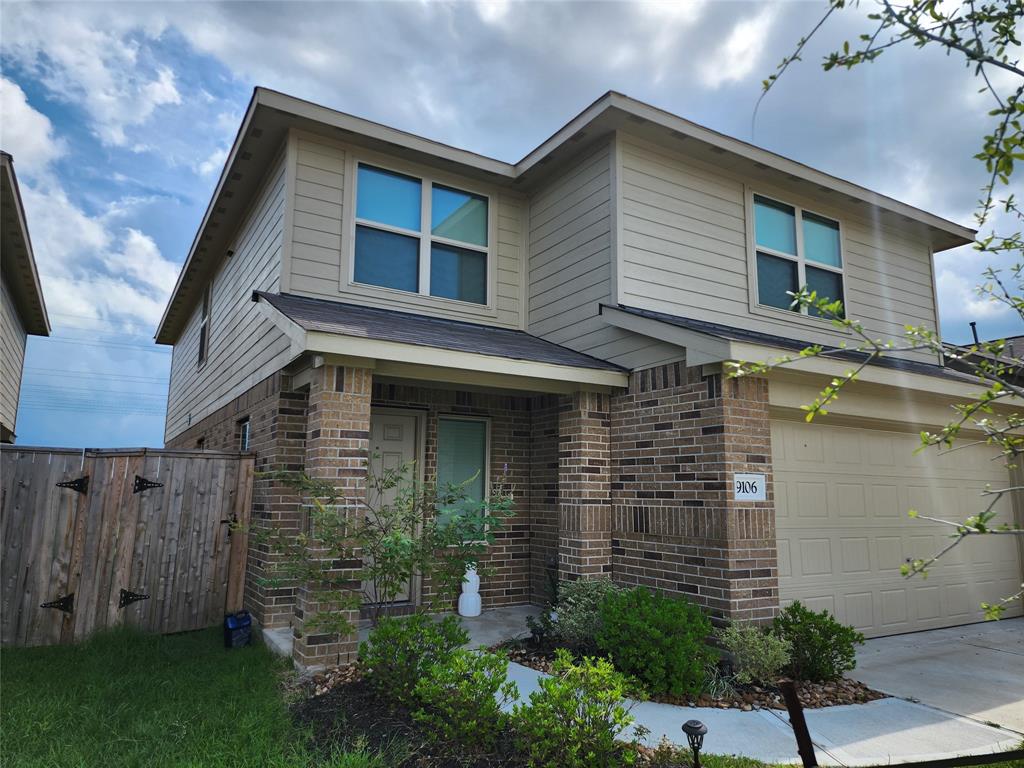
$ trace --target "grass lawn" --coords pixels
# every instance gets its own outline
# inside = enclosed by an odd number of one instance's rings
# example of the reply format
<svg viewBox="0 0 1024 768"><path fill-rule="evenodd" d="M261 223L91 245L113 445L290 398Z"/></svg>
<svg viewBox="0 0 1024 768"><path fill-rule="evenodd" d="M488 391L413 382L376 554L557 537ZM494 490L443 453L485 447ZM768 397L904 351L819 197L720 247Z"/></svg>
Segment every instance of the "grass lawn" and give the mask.
<svg viewBox="0 0 1024 768"><path fill-rule="evenodd" d="M79 646L0 649L0 766L107 767L243 768L254 766L273 768L387 768L401 761L402 745L397 745L390 756L371 755L357 745L326 755L309 752L309 734L293 725L280 682L290 666L260 646L229 651L223 649L219 629L162 637L121 630L102 634ZM705 768L773 768L753 759L711 756L701 757ZM1024 768L1020 760L992 768Z"/></svg>
<svg viewBox="0 0 1024 768"><path fill-rule="evenodd" d="M223 648L219 628L161 638L122 630L97 635L81 646L0 649L0 766L106 766L117 768L132 766L217 768L223 766L382 768L387 764L357 752L316 759L306 752L304 734L293 727L279 683L287 666L260 645L228 651Z"/></svg>

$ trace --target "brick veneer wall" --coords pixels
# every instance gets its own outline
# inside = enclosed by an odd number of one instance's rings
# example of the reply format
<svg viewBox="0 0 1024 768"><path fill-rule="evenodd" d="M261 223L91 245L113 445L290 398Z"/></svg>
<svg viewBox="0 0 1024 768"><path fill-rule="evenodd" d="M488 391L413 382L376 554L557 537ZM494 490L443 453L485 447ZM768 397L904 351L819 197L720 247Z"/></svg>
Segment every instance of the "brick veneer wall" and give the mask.
<svg viewBox="0 0 1024 768"><path fill-rule="evenodd" d="M372 370L361 368L343 368L327 365L314 370L308 398L305 452L305 472L312 478L329 481L337 491L335 502L352 515L363 515L367 477L366 462L370 439L370 395L372 384ZM303 584L297 588L293 626L293 659L304 667L334 666L356 660L358 637L356 633L344 636L325 634L309 621L322 611L339 611L338 606L323 602L314 584ZM361 565L358 552L354 552L352 560L332 563L332 578L353 576L352 587L358 589L360 584L354 578ZM346 618L354 625L359 621L359 610L349 611ZM321 553L310 548L309 557L317 557Z"/></svg>
<svg viewBox="0 0 1024 768"><path fill-rule="evenodd" d="M561 578L570 580L610 576L612 571L611 548L612 510L610 492L611 473L609 395L592 392L576 392L562 407L559 414L559 564Z"/></svg>
<svg viewBox="0 0 1024 768"><path fill-rule="evenodd" d="M535 397L531 404L531 441L529 495L530 523L530 603L543 604L553 599L559 574L559 412L565 403L557 395Z"/></svg>
<svg viewBox="0 0 1024 768"><path fill-rule="evenodd" d="M531 462L531 399L524 396L465 391L392 383L375 383L373 390L373 406L411 408L426 412L423 467L426 478L437 476L437 426L439 417L448 415L488 417L490 424L490 480L503 476L514 497L513 515L495 535L495 542L484 561L491 573L482 577L480 590L483 604L486 608L529 602L530 598ZM425 601L434 596L437 590L426 580L421 591Z"/></svg>
<svg viewBox="0 0 1024 768"><path fill-rule="evenodd" d="M248 417L250 424L249 448L256 454L255 467L257 473L285 470L294 472L304 467L307 393L290 391L290 377L279 372L260 382L242 395L168 441L168 447L194 449L201 443L206 449L232 451L240 449L240 421ZM291 621L295 595L294 587L288 586L269 587L261 583L274 557L266 544L249 542L244 605L262 625L268 627L287 626ZM254 483L252 505L252 523L254 527L273 525L297 530L301 522L298 496L285 486L258 476Z"/></svg>
<svg viewBox="0 0 1024 768"><path fill-rule="evenodd" d="M611 398L611 420L613 527L613 571L615 580L688 595L710 610L715 618L768 620L778 607L777 565L771 472L771 452L766 380L757 379L731 380L679 363L633 373L627 393ZM731 499L730 483L735 472L766 473L768 501L762 502L736 502Z"/></svg>

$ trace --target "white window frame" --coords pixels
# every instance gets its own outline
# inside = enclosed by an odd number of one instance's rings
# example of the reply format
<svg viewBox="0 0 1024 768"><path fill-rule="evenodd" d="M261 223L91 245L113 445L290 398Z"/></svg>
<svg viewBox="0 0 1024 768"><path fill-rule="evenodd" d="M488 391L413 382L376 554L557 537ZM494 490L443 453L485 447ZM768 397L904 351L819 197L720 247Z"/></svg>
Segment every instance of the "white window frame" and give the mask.
<svg viewBox="0 0 1024 768"><path fill-rule="evenodd" d="M493 194L459 180L428 172L424 169L412 168L370 156L361 155L352 159L349 186L351 190L347 253L348 259L347 283L349 287L361 291L371 290L407 297L415 296L428 301L457 306L463 310L482 311L493 314L496 298L496 202ZM355 281L355 261L356 229L359 225L414 238L419 241L418 290L414 292ZM358 199L358 172L360 164L419 180L421 184L420 230L417 231L360 218L356 215ZM482 303L431 295L430 290L431 244L435 242L484 254L486 263L485 289L486 301ZM487 202L487 247L432 235L432 188L436 185L483 197Z"/></svg>
<svg viewBox="0 0 1024 768"><path fill-rule="evenodd" d="M819 325L823 323L833 327L831 318L810 315L805 307L800 307L798 312L760 303L757 262L758 252L797 263L798 277L798 289L806 285L806 272L807 266L840 275L843 294L843 309L846 317L850 317L849 294L846 277L847 258L844 245L845 241L844 226L840 218L814 210L792 202L774 193L769 193L747 188L748 241L750 285L750 308L754 313L785 317ZM755 197L759 197L793 208L795 217L796 256L757 244ZM838 228L840 268L805 259L802 220L805 212L836 223Z"/></svg>
<svg viewBox="0 0 1024 768"><path fill-rule="evenodd" d="M239 450L243 452L248 452L250 449L251 431L251 422L250 417L246 417L243 419L239 420L240 433L239 434Z"/></svg>
<svg viewBox="0 0 1024 768"><path fill-rule="evenodd" d="M485 502L490 498L491 490L491 464L492 448L491 444L492 426L490 417L445 413L439 413L437 417L438 424L434 435L435 459L436 465L440 464L440 454L438 434L439 430L439 425L442 420L453 421L467 421L482 422L484 426L484 465L482 469L484 476L484 484L483 488L484 498L480 501ZM485 532L490 528L486 527Z"/></svg>
<svg viewBox="0 0 1024 768"><path fill-rule="evenodd" d="M212 281L205 286L200 305L199 345L197 357L197 368L201 369L206 363L210 357L211 327L211 321L213 308Z"/></svg>

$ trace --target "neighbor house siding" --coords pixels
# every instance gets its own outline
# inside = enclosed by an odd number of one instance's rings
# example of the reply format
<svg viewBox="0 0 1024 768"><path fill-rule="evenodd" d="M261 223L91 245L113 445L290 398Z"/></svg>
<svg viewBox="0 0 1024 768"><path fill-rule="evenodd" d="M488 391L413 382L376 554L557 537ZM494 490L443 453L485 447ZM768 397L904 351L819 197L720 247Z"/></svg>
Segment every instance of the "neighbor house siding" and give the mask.
<svg viewBox="0 0 1024 768"><path fill-rule="evenodd" d="M0 423L14 433L22 375L26 340L26 331L18 315L6 279L2 279L2 296L0 296L0 372Z"/></svg>
<svg viewBox="0 0 1024 768"><path fill-rule="evenodd" d="M746 185L744 181L704 163L620 134L621 164L621 272L618 286L620 303L818 343L834 344L852 339L821 321L750 307L752 260L748 252ZM752 184L750 189L841 221L848 315L861 321L870 336L900 339L906 324L937 328L930 245L909 235L873 224L843 209L835 194L812 197L761 184Z"/></svg>
<svg viewBox="0 0 1024 768"><path fill-rule="evenodd" d="M521 301L523 289L522 249L524 204L516 195L499 190L486 190L495 209L495 257L496 277L493 305L488 308L409 293L349 284L350 236L353 212L345 209L354 207L354 195L345 188L355 174L356 158L370 162L377 160L376 156L318 135L292 132L289 141L291 183L294 189L294 207L285 291L306 296L409 311L422 314L514 328L522 328ZM401 161L384 158L379 161L414 174L427 172L447 184L460 187L460 178L414 167L405 168ZM466 180L461 184L473 191L480 187L480 183Z"/></svg>
<svg viewBox="0 0 1024 768"><path fill-rule="evenodd" d="M554 176L531 197L529 218L528 331L545 339L631 368L653 365L678 359L682 350L609 325L600 318L600 303L614 303L615 145L610 141L587 153Z"/></svg>
<svg viewBox="0 0 1024 768"><path fill-rule="evenodd" d="M232 400L289 362L289 342L285 335L260 313L251 299L252 290L276 291L279 287L284 226L285 192L285 160L283 151L271 165L266 177L233 241L233 255L222 263L213 278L209 351L205 365L198 366L201 303L196 306L173 351L165 439L169 441L196 422Z"/></svg>

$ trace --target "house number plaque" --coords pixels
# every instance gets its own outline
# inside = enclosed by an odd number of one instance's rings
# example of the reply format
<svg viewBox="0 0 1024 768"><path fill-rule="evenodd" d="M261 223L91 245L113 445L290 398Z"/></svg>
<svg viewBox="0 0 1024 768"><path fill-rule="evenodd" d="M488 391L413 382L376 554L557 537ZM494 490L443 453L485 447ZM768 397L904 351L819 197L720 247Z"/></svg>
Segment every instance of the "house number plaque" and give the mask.
<svg viewBox="0 0 1024 768"><path fill-rule="evenodd" d="M735 474L733 483L734 489L734 499L738 501L766 501L766 488L765 475L758 473L756 474Z"/></svg>

